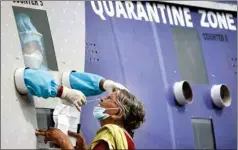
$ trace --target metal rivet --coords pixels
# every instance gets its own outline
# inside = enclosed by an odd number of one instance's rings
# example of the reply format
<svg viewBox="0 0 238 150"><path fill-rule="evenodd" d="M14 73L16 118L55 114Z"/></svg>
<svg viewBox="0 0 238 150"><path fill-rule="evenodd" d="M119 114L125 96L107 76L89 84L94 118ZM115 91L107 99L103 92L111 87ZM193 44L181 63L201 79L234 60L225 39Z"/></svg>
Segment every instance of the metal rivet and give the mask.
<svg viewBox="0 0 238 150"><path fill-rule="evenodd" d="M66 44L67 43L67 39L65 39Z"/></svg>
<svg viewBox="0 0 238 150"><path fill-rule="evenodd" d="M54 11L54 9L51 10Z"/></svg>
<svg viewBox="0 0 238 150"><path fill-rule="evenodd" d="M212 76L213 77L215 77L214 73Z"/></svg>
<svg viewBox="0 0 238 150"><path fill-rule="evenodd" d="M176 73L176 71L173 72Z"/></svg>
<svg viewBox="0 0 238 150"><path fill-rule="evenodd" d="M71 24L75 23L73 22L75 21L71 20Z"/></svg>

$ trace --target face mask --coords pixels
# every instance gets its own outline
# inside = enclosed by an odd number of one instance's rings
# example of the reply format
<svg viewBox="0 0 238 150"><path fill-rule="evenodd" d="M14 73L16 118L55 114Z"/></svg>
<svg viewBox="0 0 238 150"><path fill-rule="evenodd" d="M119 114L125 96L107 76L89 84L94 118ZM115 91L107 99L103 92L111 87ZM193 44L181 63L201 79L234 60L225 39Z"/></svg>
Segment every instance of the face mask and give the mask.
<svg viewBox="0 0 238 150"><path fill-rule="evenodd" d="M106 119L111 115L104 113L106 110L113 109L119 109L117 108L108 108L106 109L102 107L96 106L95 108L94 106L93 114L94 118L100 120L104 120Z"/></svg>

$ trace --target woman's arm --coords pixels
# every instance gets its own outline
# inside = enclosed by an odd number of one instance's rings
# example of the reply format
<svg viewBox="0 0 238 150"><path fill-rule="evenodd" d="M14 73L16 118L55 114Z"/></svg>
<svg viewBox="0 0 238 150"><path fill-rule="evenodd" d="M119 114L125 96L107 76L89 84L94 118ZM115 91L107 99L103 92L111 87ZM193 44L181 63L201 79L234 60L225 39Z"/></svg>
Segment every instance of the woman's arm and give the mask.
<svg viewBox="0 0 238 150"><path fill-rule="evenodd" d="M68 135L73 137L76 138L76 143L75 150L84 150L88 149L86 147L86 143L82 133L83 132L77 133L70 131L68 131ZM95 150L109 150L109 148L108 144L104 141L99 141L99 143L92 149Z"/></svg>
<svg viewBox="0 0 238 150"><path fill-rule="evenodd" d="M95 150L109 150L109 146L108 146L107 142L103 141L99 141L99 143L92 149Z"/></svg>

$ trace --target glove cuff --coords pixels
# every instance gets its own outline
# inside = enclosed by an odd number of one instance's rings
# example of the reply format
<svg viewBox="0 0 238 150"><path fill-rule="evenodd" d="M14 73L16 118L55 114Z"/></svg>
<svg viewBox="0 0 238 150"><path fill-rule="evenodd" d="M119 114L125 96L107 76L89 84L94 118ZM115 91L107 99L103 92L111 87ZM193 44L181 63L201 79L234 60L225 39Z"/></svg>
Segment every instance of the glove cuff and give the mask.
<svg viewBox="0 0 238 150"><path fill-rule="evenodd" d="M62 82L61 80L62 84L63 85L69 88L72 88L70 84L70 75L72 71L68 72L64 72L62 75Z"/></svg>
<svg viewBox="0 0 238 150"><path fill-rule="evenodd" d="M105 91L104 84L106 80L105 79L101 79L99 83L99 87L101 91Z"/></svg>
<svg viewBox="0 0 238 150"><path fill-rule="evenodd" d="M61 86L62 90L62 93L60 97L63 99L65 99L69 89L65 86Z"/></svg>
<svg viewBox="0 0 238 150"><path fill-rule="evenodd" d="M56 97L61 97L63 92L63 86L61 86L63 85L59 86Z"/></svg>
<svg viewBox="0 0 238 150"><path fill-rule="evenodd" d="M15 85L18 92L24 95L28 93L28 90L25 84L24 77L24 70L29 68L19 68L17 69L16 70L14 75Z"/></svg>

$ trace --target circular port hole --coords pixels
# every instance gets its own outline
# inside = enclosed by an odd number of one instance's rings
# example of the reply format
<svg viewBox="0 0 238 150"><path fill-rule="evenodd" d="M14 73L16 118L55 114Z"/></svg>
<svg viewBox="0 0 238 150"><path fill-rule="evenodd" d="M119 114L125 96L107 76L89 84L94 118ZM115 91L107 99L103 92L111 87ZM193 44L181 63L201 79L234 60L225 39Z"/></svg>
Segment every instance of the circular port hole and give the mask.
<svg viewBox="0 0 238 150"><path fill-rule="evenodd" d="M190 103L191 101L192 103L193 96L192 89L190 85L187 81L184 81L182 87L183 93L186 100L187 101Z"/></svg>
<svg viewBox="0 0 238 150"><path fill-rule="evenodd" d="M230 92L227 86L226 85L222 85L220 89L220 96L222 101L225 106L229 106L231 102L231 97Z"/></svg>

